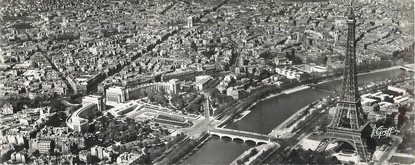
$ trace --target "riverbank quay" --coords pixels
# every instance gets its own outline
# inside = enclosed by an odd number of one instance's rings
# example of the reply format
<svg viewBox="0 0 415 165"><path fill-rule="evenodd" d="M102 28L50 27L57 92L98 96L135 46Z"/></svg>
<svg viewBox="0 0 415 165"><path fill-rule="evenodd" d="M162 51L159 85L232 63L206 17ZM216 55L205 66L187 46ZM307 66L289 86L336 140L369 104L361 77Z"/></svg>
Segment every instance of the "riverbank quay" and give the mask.
<svg viewBox="0 0 415 165"><path fill-rule="evenodd" d="M259 91L255 93L253 93L247 98L243 99L234 106L230 107L231 110L227 111L228 112L236 111L236 113L231 114L227 115L223 114L215 119L218 119L222 121L216 126L219 127L225 127L229 124L233 122L234 122L235 117L236 118L242 119L241 114L247 111L250 111L254 106L263 101L271 98L279 96L293 93L310 88L309 86L305 85L300 85L302 86L297 86L292 88L286 89L281 91L281 88L276 86L270 86L270 90L266 91Z"/></svg>
<svg viewBox="0 0 415 165"><path fill-rule="evenodd" d="M172 149L166 152L161 159L156 160L152 162L152 163L156 165L173 164L179 164L183 161L189 157L201 147L205 142L209 140L210 136L209 134L205 133L196 139L192 139L188 137L187 137L177 145L173 145L175 146L170 148Z"/></svg>
<svg viewBox="0 0 415 165"><path fill-rule="evenodd" d="M223 114L219 117L217 119L221 120L220 125L219 123L218 127L225 127L231 123L234 122L234 118L239 118L239 120L243 120L243 116L242 118L240 114L247 110L252 111L252 108L256 106L259 103L265 100L270 99L274 97L283 97L283 95L291 94L297 92L308 89L311 87L307 84L313 81L309 80L297 86L295 86L291 88L286 89L282 89L279 87L275 87L279 89L274 91L278 93L270 92L269 92L261 98L256 100L254 100L244 99L237 103L237 105L229 108L233 109L237 109L236 114L229 114L227 115ZM340 80L343 76L332 77L336 74L333 74L323 77L316 78L322 80L323 81L316 83L317 85L331 83L331 82ZM387 71L397 69L400 67L398 66L392 66L392 67L375 70L358 74L359 76L362 75L371 74L379 72ZM250 104L247 106L239 106L242 104Z"/></svg>
<svg viewBox="0 0 415 165"><path fill-rule="evenodd" d="M259 102L271 94L276 92L280 93L281 89L278 87L274 85L267 85L269 86L260 87L262 88L250 94L248 97L241 100L234 106L232 106L226 111L221 115L216 118L217 119L221 121L217 126L218 127L224 127L228 124L232 122L233 122L234 118L238 117L243 111L247 110L251 106Z"/></svg>
<svg viewBox="0 0 415 165"><path fill-rule="evenodd" d="M380 69L367 72L358 73L357 75L359 76L364 75L376 73L381 72L397 69L399 69L400 66L392 66L392 67ZM330 78L326 80L321 81L315 84L321 85L319 84L324 84L334 81L342 79L342 76L337 76L339 77ZM327 77L329 77L328 75Z"/></svg>
<svg viewBox="0 0 415 165"><path fill-rule="evenodd" d="M323 101L316 101L311 104L304 107L299 110L282 123L279 125L269 133L270 136L274 136L278 138L282 138L284 139L293 137L296 133L298 129L296 129L300 124L302 122L306 121L310 116L315 114L316 113L322 113L322 112L326 107L326 105L331 101L327 98L324 98Z"/></svg>
<svg viewBox="0 0 415 165"><path fill-rule="evenodd" d="M211 137L212 136L207 133L204 134L200 137L197 139L195 144L196 146L189 152L178 161L177 164L180 164L187 159L196 152L197 152L199 148L200 148L209 140L210 140Z"/></svg>
<svg viewBox="0 0 415 165"><path fill-rule="evenodd" d="M235 106L232 108L238 108L237 111L237 113L229 116L224 116L225 118L221 120L221 122L216 126L221 128L226 126L231 123L235 121L233 120L237 117L238 117L240 121L245 115L243 117L239 117L241 116L240 114L245 112L247 111L251 111L251 109L259 103L265 100L280 96L289 94L301 91L302 90L309 89L310 87L306 85L300 85L302 86L298 86L291 88L280 91L282 90L278 87L275 87L278 89L274 90L279 92L277 93L272 94L273 92L271 91L267 92L263 98L255 100L251 100L247 99L243 100ZM245 104L246 109L245 107L240 105L243 104ZM249 102L252 102L250 105Z"/></svg>
<svg viewBox="0 0 415 165"><path fill-rule="evenodd" d="M165 151L164 152L162 155L152 161L152 164L155 164L161 161L167 161L162 159L166 159L164 158L171 153L181 145L191 139L188 137L184 137L180 139L178 139L175 143L175 144Z"/></svg>
<svg viewBox="0 0 415 165"><path fill-rule="evenodd" d="M279 148L280 146L279 144L275 143L271 143L269 144L263 144L252 148L248 150L243 153L231 163L229 164L232 165L244 164L251 165L255 165L271 152L271 151Z"/></svg>
<svg viewBox="0 0 415 165"><path fill-rule="evenodd" d="M330 106L335 106L335 94L331 95L322 99L322 103L317 101L313 103L302 108L295 113L274 129L272 131L269 135L275 136L279 138L289 138L295 134L295 130L294 129L298 124L299 123L303 121L316 110L321 111L325 110L324 106L325 107ZM387 79L385 80L376 82L376 83L367 84L362 87L358 87L361 94L363 94L373 92L378 90L382 90L386 89L388 85L390 85L404 81L406 80L404 79ZM383 69L383 71L389 70L391 69ZM301 115L301 114L305 114L306 115ZM398 68L393 68L396 69Z"/></svg>

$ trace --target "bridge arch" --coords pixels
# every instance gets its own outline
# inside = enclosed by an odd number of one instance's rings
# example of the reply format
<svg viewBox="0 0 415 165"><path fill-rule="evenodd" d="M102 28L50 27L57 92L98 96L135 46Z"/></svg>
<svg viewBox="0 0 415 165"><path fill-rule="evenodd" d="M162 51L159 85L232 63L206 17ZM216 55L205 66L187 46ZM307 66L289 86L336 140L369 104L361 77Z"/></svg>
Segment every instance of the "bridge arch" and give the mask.
<svg viewBox="0 0 415 165"><path fill-rule="evenodd" d="M328 145L336 142L344 142L353 147L354 151L357 152L357 150L356 146L352 141L348 140L341 139L335 138L333 138L329 140L327 145L325 149L324 147L324 151L326 149Z"/></svg>
<svg viewBox="0 0 415 165"><path fill-rule="evenodd" d="M234 137L233 140L236 141L240 141L245 142L245 140L241 138L237 137Z"/></svg>
<svg viewBox="0 0 415 165"><path fill-rule="evenodd" d="M245 140L246 143L252 143L257 144L259 143L255 141L250 139Z"/></svg>
<svg viewBox="0 0 415 165"><path fill-rule="evenodd" d="M223 138L219 135L215 134L211 134L211 136L216 136L214 137Z"/></svg>
<svg viewBox="0 0 415 165"><path fill-rule="evenodd" d="M257 142L257 145L267 144L268 143L262 142Z"/></svg>
<svg viewBox="0 0 415 165"><path fill-rule="evenodd" d="M221 137L220 135L221 139L226 139L233 140L233 138L229 136L225 135L221 135Z"/></svg>

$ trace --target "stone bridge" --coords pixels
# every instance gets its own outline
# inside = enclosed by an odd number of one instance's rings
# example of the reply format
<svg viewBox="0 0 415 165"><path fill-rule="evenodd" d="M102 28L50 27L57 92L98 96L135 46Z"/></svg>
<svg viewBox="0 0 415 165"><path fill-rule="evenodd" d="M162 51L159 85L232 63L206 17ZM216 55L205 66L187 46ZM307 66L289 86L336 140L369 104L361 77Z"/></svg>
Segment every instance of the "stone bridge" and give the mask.
<svg viewBox="0 0 415 165"><path fill-rule="evenodd" d="M399 68L405 70L405 71L409 71L414 72L414 65L409 64L405 65L399 66Z"/></svg>
<svg viewBox="0 0 415 165"><path fill-rule="evenodd" d="M243 131L229 129L221 128L214 128L208 130L208 133L212 135L219 136L220 138L227 137L233 140L239 139L245 142L249 141L253 142L257 144L264 144L275 143L279 140L278 139L269 135L255 133Z"/></svg>

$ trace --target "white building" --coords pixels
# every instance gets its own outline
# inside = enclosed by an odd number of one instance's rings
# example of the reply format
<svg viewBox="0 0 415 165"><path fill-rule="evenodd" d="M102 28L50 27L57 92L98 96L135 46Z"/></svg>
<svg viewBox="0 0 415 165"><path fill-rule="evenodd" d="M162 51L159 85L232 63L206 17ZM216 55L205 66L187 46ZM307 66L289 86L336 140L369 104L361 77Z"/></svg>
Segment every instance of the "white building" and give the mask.
<svg viewBox="0 0 415 165"><path fill-rule="evenodd" d="M96 104L98 109L98 111L104 111L106 106L105 102L102 96L96 95L91 95L83 97L82 101L82 105L84 106L93 103L91 104Z"/></svg>
<svg viewBox="0 0 415 165"><path fill-rule="evenodd" d="M139 160L141 156L142 155L135 153L131 153L125 152L123 153L119 156L117 158L117 164L127 165L131 164L135 164L135 162Z"/></svg>
<svg viewBox="0 0 415 165"><path fill-rule="evenodd" d="M121 87L115 86L114 87L110 87L105 91L106 99L107 102L112 102L123 103L128 100L128 93L125 87Z"/></svg>
<svg viewBox="0 0 415 165"><path fill-rule="evenodd" d="M108 160L111 158L112 152L101 146L95 146L91 148L91 155L94 156L98 157L99 160L107 159Z"/></svg>
<svg viewBox="0 0 415 165"><path fill-rule="evenodd" d="M209 81L213 79L212 77L207 75L202 75L204 76L198 76L197 75L195 84L197 89L199 90L203 90L203 88L207 85Z"/></svg>
<svg viewBox="0 0 415 165"><path fill-rule="evenodd" d="M26 163L27 159L27 155L20 152L16 152L12 153L10 158L11 158L10 160L14 163Z"/></svg>
<svg viewBox="0 0 415 165"><path fill-rule="evenodd" d="M304 72L295 70L296 69L282 68L277 68L275 69L276 73L277 73L281 75L285 76L289 79L297 79L298 81L302 81L300 80L304 79Z"/></svg>
<svg viewBox="0 0 415 165"><path fill-rule="evenodd" d="M402 95L406 95L407 94L406 90L395 86L388 86L387 88L388 90L400 93L402 93Z"/></svg>
<svg viewBox="0 0 415 165"><path fill-rule="evenodd" d="M191 16L190 15L187 19L188 23L187 21L188 24L187 27L190 28L194 27L193 26L193 17Z"/></svg>
<svg viewBox="0 0 415 165"><path fill-rule="evenodd" d="M282 57L284 58L276 58L274 59L274 63L278 66L283 66L292 65L292 60L291 62L288 58Z"/></svg>
<svg viewBox="0 0 415 165"><path fill-rule="evenodd" d="M313 65L311 67L311 71L314 72L322 73L327 72L327 70L328 68L323 66Z"/></svg>

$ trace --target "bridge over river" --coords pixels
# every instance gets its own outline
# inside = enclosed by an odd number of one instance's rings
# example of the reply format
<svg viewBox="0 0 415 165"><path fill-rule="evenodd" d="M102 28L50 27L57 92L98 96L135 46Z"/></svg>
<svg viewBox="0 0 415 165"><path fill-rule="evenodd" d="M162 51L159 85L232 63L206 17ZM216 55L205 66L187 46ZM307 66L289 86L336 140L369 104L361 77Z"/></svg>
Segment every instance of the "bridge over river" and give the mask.
<svg viewBox="0 0 415 165"><path fill-rule="evenodd" d="M214 128L212 129L208 129L208 132L209 134L219 136L220 138L227 137L232 139L233 140L239 139L245 142L249 141L253 142L257 144L263 144L276 143L280 141L281 139L276 138L272 136L263 134L256 133L243 131L230 129L220 128Z"/></svg>
<svg viewBox="0 0 415 165"><path fill-rule="evenodd" d="M399 68L404 70L407 71L414 72L414 69L415 65L413 64L406 64L408 65L403 65L399 66Z"/></svg>

